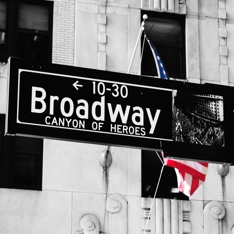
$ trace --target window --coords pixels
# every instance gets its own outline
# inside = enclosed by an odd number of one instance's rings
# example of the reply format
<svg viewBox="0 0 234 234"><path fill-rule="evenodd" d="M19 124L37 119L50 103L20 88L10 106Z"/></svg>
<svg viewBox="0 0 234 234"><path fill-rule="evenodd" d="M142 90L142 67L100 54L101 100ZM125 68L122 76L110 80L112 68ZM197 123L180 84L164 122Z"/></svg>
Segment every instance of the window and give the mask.
<svg viewBox="0 0 234 234"><path fill-rule="evenodd" d="M15 56L26 60L46 62L51 62L52 58L52 28L53 2L47 1L15 0L0 0L0 62L7 62L8 56ZM0 187L9 188L42 190L42 180L43 140L41 139L11 136L4 136L4 115L0 115Z"/></svg>
<svg viewBox="0 0 234 234"><path fill-rule="evenodd" d="M14 56L32 61L51 62L52 58L52 28L53 6L53 2L47 1L35 1L21 0L17 1L13 0L4 1L0 0L0 44L1 48L0 57L0 62L7 62L8 56Z"/></svg>
<svg viewBox="0 0 234 234"><path fill-rule="evenodd" d="M153 12L148 12L142 11L142 15L147 14L148 18L145 22L145 33L147 37L155 46L164 64L170 78L186 79L185 68L185 17L181 15ZM153 151L142 150L142 197L153 197L158 183L162 166L162 163L155 152ZM176 198L186 200L189 198L183 194L178 192L176 175L174 169L169 167L165 166L162 175L157 192L156 197L161 198ZM148 43L144 40L144 36L142 36L142 45L143 51L141 67L141 72L143 75L158 76L153 56Z"/></svg>
<svg viewBox="0 0 234 234"><path fill-rule="evenodd" d="M6 27L6 2L4 2L0 1L0 62L3 61L4 61L5 53L5 43Z"/></svg>
<svg viewBox="0 0 234 234"><path fill-rule="evenodd" d="M147 13L148 18L145 22L145 33L149 40L153 43L157 50L163 62L168 73L170 78L186 79L185 56L185 17L182 15L178 15L165 13L149 12L142 12L142 16ZM147 42L145 40L144 46L144 50L142 60L142 65L141 69L143 75L157 76L157 72L151 51ZM142 43L144 41L142 36Z"/></svg>
<svg viewBox="0 0 234 234"><path fill-rule="evenodd" d="M175 198L183 200L188 200L188 197L182 193L177 191L177 180L176 176L175 171L173 168L166 166L164 167L160 181L159 180L160 174L162 167L162 163L155 152L153 151L142 150L142 197L149 197L153 198L154 196L158 181L159 181L159 185L156 196L158 198L168 198L173 199Z"/></svg>
<svg viewBox="0 0 234 234"><path fill-rule="evenodd" d="M42 189L42 164L43 156L42 158L43 150L43 142L41 139L12 136L4 136L4 132L5 122L4 124L5 115L0 114L0 172L0 187L9 188L25 189L40 190Z"/></svg>

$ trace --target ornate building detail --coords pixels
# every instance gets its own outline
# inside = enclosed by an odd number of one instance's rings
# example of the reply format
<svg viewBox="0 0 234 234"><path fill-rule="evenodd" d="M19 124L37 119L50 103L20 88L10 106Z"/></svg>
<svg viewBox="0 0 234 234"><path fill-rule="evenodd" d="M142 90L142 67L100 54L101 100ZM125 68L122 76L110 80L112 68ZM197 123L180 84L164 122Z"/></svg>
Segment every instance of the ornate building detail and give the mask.
<svg viewBox="0 0 234 234"><path fill-rule="evenodd" d="M108 197L106 206L106 210L111 213L114 214L112 213L116 213L120 212L120 211L122 207L122 197L121 197L118 195L112 195Z"/></svg>
<svg viewBox="0 0 234 234"><path fill-rule="evenodd" d="M187 233L185 234L191 233L190 212L190 201L173 200L167 199L160 199L142 198L142 233L160 234L162 233L167 234L174 233L172 234Z"/></svg>
<svg viewBox="0 0 234 234"><path fill-rule="evenodd" d="M222 220L224 217L226 213L226 212L225 208L221 202L215 201L211 201L205 206L204 211L204 234L211 234L209 233L216 234L222 234Z"/></svg>
<svg viewBox="0 0 234 234"><path fill-rule="evenodd" d="M80 225L82 229L82 231L77 232L80 234L84 233L82 234L99 234L100 228L99 229L100 224L99 226L99 221L96 217L95 215L91 214L87 214L83 216L80 221Z"/></svg>
<svg viewBox="0 0 234 234"><path fill-rule="evenodd" d="M227 43L227 39L228 33L227 35L226 18L227 14L226 9L226 1L224 0L220 0L218 1L219 7L218 12L219 30L219 49L220 67L220 72L221 84L226 85L228 85L228 54Z"/></svg>
<svg viewBox="0 0 234 234"><path fill-rule="evenodd" d="M127 203L126 199L123 197L117 194L113 194L107 197L106 209L107 213L107 214L105 222L105 227L104 232L110 234L116 234L123 233L127 233L128 227Z"/></svg>
<svg viewBox="0 0 234 234"><path fill-rule="evenodd" d="M106 50L107 36L106 32L107 20L106 8L107 0L99 0L98 13L98 69L105 70L106 70Z"/></svg>
<svg viewBox="0 0 234 234"><path fill-rule="evenodd" d="M141 0L141 8L147 10L153 10L167 12L182 14L186 14L186 0Z"/></svg>
<svg viewBox="0 0 234 234"><path fill-rule="evenodd" d="M225 177L229 172L229 165L227 164L218 164L216 168L219 175L223 177Z"/></svg>

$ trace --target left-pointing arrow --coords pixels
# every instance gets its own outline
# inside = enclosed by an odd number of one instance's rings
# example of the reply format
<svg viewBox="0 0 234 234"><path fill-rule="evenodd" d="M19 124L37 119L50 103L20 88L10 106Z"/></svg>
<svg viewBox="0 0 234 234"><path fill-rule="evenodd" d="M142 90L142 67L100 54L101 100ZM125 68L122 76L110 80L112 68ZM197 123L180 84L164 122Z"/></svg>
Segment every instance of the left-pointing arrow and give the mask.
<svg viewBox="0 0 234 234"><path fill-rule="evenodd" d="M74 84L73 82L73 86L74 86L76 90L79 90L79 87L83 87L83 85L77 83L79 83L78 79Z"/></svg>

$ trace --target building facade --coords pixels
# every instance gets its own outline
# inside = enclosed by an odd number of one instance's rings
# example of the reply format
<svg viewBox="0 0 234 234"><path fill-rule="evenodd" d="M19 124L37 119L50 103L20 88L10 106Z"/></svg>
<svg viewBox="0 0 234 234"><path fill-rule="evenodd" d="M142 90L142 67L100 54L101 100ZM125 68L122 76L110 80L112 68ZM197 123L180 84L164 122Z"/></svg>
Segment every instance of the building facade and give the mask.
<svg viewBox="0 0 234 234"><path fill-rule="evenodd" d="M32 8L30 1L19 1L16 8L13 1L0 1L0 60L0 95L1 133L0 139L4 146L0 148L1 164L0 213L0 232L5 234L22 233L38 234L63 233L79 234L83 233L130 234L150 233L155 234L209 233L220 234L234 233L234 211L233 166L210 163L206 180L190 198L180 197L177 192L161 193L155 200L152 195L143 192L148 179L143 177L143 172L148 170L147 165L153 162L142 159L148 155L137 149L93 144L49 139L27 142L12 139L4 140L3 133L7 102L7 57L12 56L39 61L125 73L143 74L156 76L151 64L152 60L145 47L146 55L140 55L144 44L143 36L136 45L144 13L148 15L144 26L147 37L154 42L163 58L171 79L202 84L209 83L232 86L234 82L234 46L232 42L234 38L234 2L230 0L73 0L35 1ZM47 42L45 55L38 52L41 44L33 44L28 53L29 41L25 35L32 35L31 41L38 42L40 37ZM38 17L38 26L25 25L23 19L27 22ZM157 166L150 175L152 180L159 172L161 166ZM172 179L167 176L161 183L168 184ZM18 15L22 16L21 24L15 24ZM40 6L36 13L27 14L34 11L35 5ZM9 14L15 15L15 20L9 20ZM25 150L22 145L35 146ZM6 154L10 149L13 154ZM14 152L14 147L19 147Z"/></svg>

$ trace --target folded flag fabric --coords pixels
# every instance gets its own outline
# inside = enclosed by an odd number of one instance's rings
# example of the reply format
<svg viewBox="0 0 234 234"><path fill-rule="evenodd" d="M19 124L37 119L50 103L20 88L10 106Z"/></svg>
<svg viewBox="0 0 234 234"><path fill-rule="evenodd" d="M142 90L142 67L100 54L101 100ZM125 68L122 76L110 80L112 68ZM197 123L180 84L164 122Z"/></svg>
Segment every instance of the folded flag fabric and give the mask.
<svg viewBox="0 0 234 234"><path fill-rule="evenodd" d="M156 48L150 40L146 37L146 39L152 52L156 67L159 79L160 78L165 79L169 79L169 77L166 70L162 60L161 59L158 53Z"/></svg>
<svg viewBox="0 0 234 234"><path fill-rule="evenodd" d="M194 193L197 189L205 180L208 169L208 163L204 162L197 162L193 161L179 160L164 158L164 161L165 165L175 168L175 170L177 177L178 187L181 192L188 196L190 196L194 194Z"/></svg>

